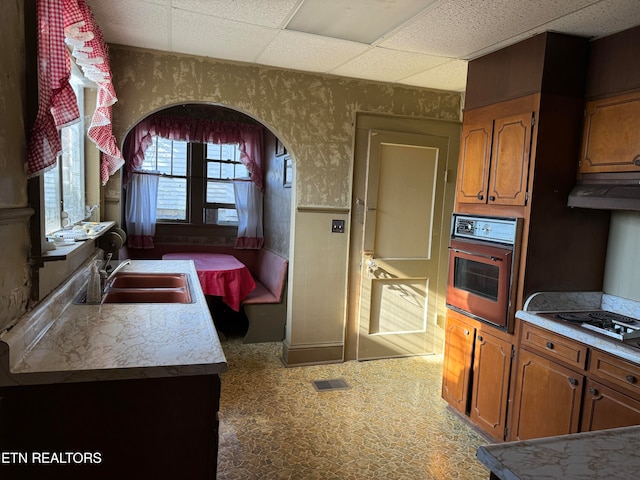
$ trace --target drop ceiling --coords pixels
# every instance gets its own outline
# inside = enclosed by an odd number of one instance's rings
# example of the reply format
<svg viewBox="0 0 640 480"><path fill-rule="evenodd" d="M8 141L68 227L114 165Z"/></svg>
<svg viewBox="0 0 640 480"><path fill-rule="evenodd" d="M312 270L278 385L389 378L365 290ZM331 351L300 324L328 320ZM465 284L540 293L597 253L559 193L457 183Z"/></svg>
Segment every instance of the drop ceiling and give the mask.
<svg viewBox="0 0 640 480"><path fill-rule="evenodd" d="M464 92L468 61L548 30L595 38L606 36L640 24L640 1L636 0L108 0L87 0L108 43L319 73L420 87Z"/></svg>

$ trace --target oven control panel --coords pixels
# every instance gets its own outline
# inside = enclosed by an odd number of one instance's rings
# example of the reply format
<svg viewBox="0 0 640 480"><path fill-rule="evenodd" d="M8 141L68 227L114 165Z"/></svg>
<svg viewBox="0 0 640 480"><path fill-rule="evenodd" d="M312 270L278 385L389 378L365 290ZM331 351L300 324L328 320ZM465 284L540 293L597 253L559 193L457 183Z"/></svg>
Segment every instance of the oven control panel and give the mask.
<svg viewBox="0 0 640 480"><path fill-rule="evenodd" d="M516 241L518 221L518 218L490 217L468 216L465 215L453 214L452 231L452 238L458 237L474 239L501 243L510 245L514 245Z"/></svg>

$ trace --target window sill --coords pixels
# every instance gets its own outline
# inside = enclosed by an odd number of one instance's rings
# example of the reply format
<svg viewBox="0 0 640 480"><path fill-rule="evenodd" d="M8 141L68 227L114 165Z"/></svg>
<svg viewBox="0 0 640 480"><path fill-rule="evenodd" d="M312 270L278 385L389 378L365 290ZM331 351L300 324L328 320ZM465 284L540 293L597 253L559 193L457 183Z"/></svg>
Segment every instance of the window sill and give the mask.
<svg viewBox="0 0 640 480"><path fill-rule="evenodd" d="M88 244L93 244L95 249L95 240L110 230L115 225L115 221L109 221L107 222L100 222L101 227L100 231L92 235L87 236L86 240L76 241L67 245L60 245L55 247L55 249L45 252L41 256L33 257L32 259L32 263L37 264L43 264L47 262L66 260L84 249L82 247Z"/></svg>

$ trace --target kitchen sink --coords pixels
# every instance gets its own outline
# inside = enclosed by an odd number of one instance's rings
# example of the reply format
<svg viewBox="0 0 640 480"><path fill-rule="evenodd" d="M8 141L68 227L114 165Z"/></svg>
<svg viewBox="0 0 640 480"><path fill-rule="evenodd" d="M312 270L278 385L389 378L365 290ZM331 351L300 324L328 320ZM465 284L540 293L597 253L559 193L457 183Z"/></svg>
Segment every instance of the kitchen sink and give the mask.
<svg viewBox="0 0 640 480"><path fill-rule="evenodd" d="M106 304L121 303L192 303L192 298L188 289L180 288L155 288L141 289L127 288L125 289L112 289L107 292L104 297L102 303Z"/></svg>
<svg viewBox="0 0 640 480"><path fill-rule="evenodd" d="M106 304L131 303L193 303L190 287L187 274L181 273L159 273L119 272L109 279L105 287L105 293L101 303ZM74 304L86 304L86 288L74 300Z"/></svg>
<svg viewBox="0 0 640 480"><path fill-rule="evenodd" d="M106 287L113 288L177 288L188 288L187 274L175 273L140 273L124 272L122 273L117 273Z"/></svg>

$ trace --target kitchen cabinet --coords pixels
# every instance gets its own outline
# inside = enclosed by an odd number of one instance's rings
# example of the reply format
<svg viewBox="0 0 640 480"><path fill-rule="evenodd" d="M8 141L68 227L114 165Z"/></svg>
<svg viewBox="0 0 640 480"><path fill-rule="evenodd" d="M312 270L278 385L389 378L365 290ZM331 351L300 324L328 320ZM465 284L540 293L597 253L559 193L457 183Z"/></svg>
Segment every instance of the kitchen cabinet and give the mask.
<svg viewBox="0 0 640 480"><path fill-rule="evenodd" d="M532 131L535 112L529 111L499 117L500 113L508 112L513 102L508 103L485 107L468 113L465 117L461 141L461 155L457 183L457 201L461 203L525 206L527 199L527 188Z"/></svg>
<svg viewBox="0 0 640 480"><path fill-rule="evenodd" d="M600 430L635 425L640 425L640 401L626 395L593 380L587 379L581 426L581 431L587 431Z"/></svg>
<svg viewBox="0 0 640 480"><path fill-rule="evenodd" d="M462 414L469 417L473 423L497 440L503 440L505 434L509 378L511 369L512 343L502 336L509 337L509 334L499 332L494 328L450 310L447 316L443 375L442 396L452 407Z"/></svg>
<svg viewBox="0 0 640 480"><path fill-rule="evenodd" d="M603 173L640 172L640 90L636 92L590 102L586 105L581 159L579 166L579 173Z"/></svg>
<svg viewBox="0 0 640 480"><path fill-rule="evenodd" d="M521 440L556 435L636 425L640 424L640 366L609 353L590 347L566 337L523 322L521 332L514 384L513 402L514 407L509 426L509 440Z"/></svg>
<svg viewBox="0 0 640 480"><path fill-rule="evenodd" d="M473 349L475 336L475 328L467 323L456 319L452 315L447 315L447 322L445 336L445 344L443 370L442 397L454 408L463 414L467 413L469 397Z"/></svg>
<svg viewBox="0 0 640 480"><path fill-rule="evenodd" d="M16 479L51 478L79 479L146 478L215 478L218 446L218 418L220 379L218 375L198 375L128 380L97 381L61 384L2 387L0 393L6 410L12 413L1 417L0 444L2 451L26 452L30 457L32 452L80 452L75 457L80 463L73 461L60 464L30 462L26 464L0 465L0 477Z"/></svg>
<svg viewBox="0 0 640 480"><path fill-rule="evenodd" d="M584 376L562 365L527 350L520 350L515 383L514 408L514 421L510 427L509 440L524 440L534 438L575 433L579 431L579 418L584 380Z"/></svg>
<svg viewBox="0 0 640 480"><path fill-rule="evenodd" d="M502 440L505 436L508 392L513 348L512 343L506 341L481 329L476 336L474 350L472 397L469 417L472 422L494 438Z"/></svg>

